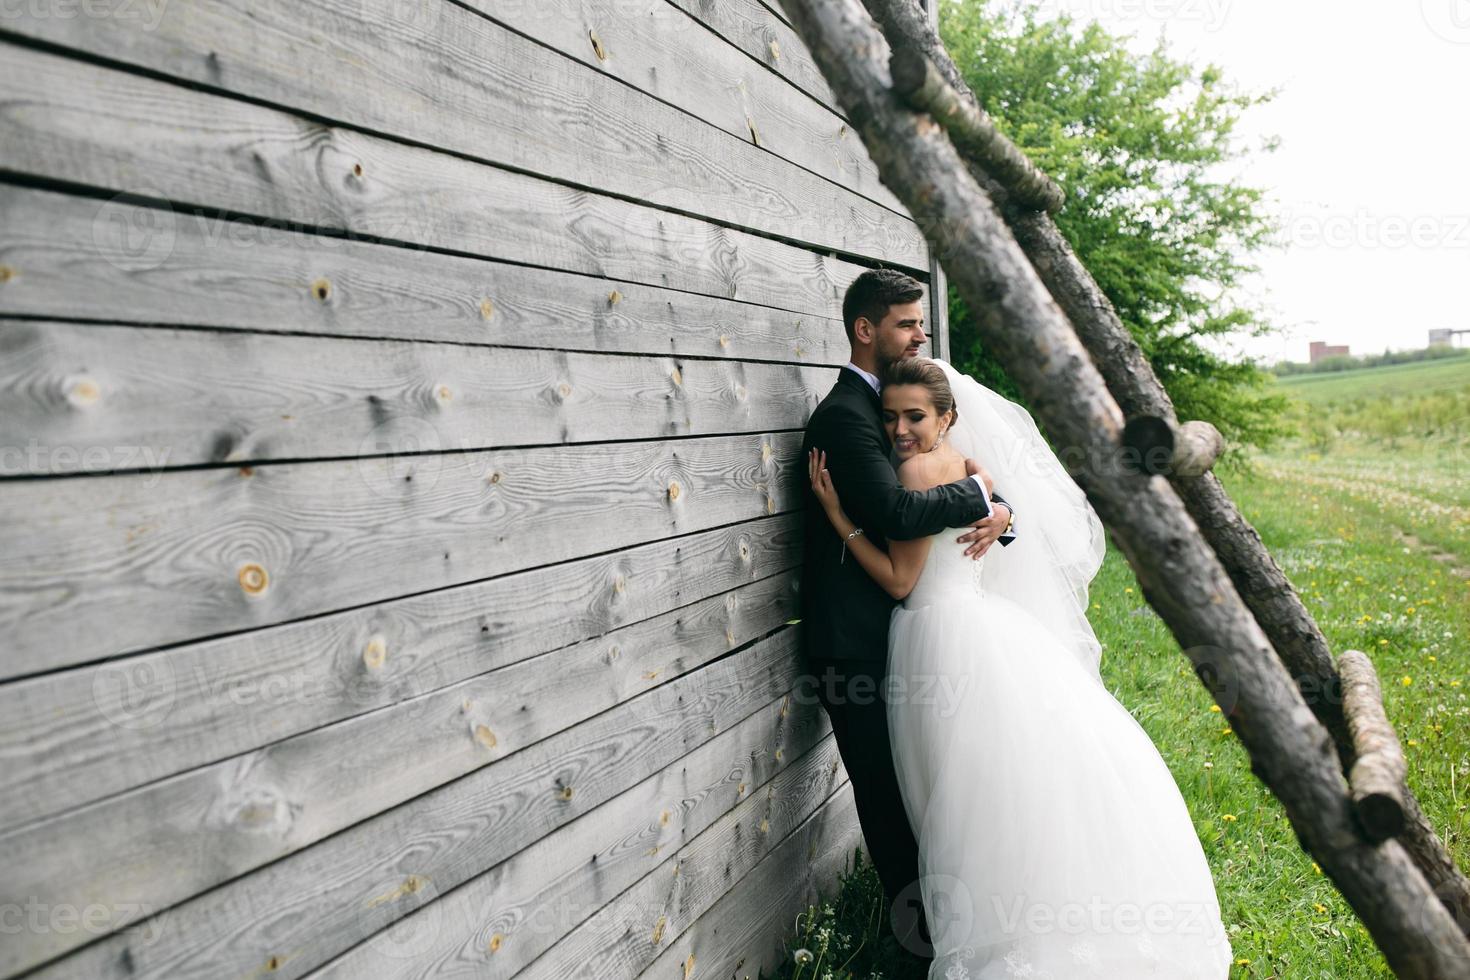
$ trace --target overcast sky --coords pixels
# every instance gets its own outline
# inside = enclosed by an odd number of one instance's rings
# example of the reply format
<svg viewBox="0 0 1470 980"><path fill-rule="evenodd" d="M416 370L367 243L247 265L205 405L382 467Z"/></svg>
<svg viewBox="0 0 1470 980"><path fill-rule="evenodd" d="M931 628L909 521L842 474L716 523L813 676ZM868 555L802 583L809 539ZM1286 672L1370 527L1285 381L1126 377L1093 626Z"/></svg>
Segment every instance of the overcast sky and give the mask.
<svg viewBox="0 0 1470 980"><path fill-rule="evenodd" d="M1286 336L1249 341L1244 352L1267 359L1306 360L1309 340L1348 344L1354 354L1424 347L1430 327L1470 328L1470 43L1470 0L1407 0L1328 4L1319 0L1039 0L1040 9L1098 21L1114 33L1134 35L1133 45L1147 51L1163 31L1173 54L1195 63L1212 61L1247 90L1281 89L1276 101L1248 113L1243 135L1254 140L1273 134L1282 138L1279 150L1260 156L1242 171L1242 179L1271 193L1285 218L1287 249L1262 256L1263 274L1251 290L1289 330Z"/></svg>

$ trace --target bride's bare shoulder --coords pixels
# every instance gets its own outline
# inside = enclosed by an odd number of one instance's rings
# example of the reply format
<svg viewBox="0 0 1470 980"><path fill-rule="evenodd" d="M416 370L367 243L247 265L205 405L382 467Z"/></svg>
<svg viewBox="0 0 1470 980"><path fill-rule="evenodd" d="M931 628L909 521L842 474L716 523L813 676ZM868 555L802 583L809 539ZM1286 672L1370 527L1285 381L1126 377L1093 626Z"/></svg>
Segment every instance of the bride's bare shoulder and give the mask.
<svg viewBox="0 0 1470 980"><path fill-rule="evenodd" d="M898 474L900 481L905 488L913 490L923 490L953 482L966 476L964 458L951 451L918 453L899 465Z"/></svg>

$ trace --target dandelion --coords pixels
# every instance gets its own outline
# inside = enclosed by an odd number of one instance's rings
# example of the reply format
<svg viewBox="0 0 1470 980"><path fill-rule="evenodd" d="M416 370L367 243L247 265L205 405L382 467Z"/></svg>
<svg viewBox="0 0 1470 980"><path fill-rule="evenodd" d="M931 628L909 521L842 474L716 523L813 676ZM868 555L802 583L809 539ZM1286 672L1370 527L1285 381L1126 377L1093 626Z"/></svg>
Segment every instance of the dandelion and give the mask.
<svg viewBox="0 0 1470 980"><path fill-rule="evenodd" d="M1127 594L1132 594L1134 590L1130 587L1125 587L1124 591L1126 595Z"/></svg>
<svg viewBox="0 0 1470 980"><path fill-rule="evenodd" d="M1320 866L1317 862L1313 861L1311 864L1313 870L1315 874L1322 875L1322 870Z"/></svg>
<svg viewBox="0 0 1470 980"><path fill-rule="evenodd" d="M1413 682L1412 677L1408 675L1404 675L1400 682L1402 686L1407 687L1411 686Z"/></svg>
<svg viewBox="0 0 1470 980"><path fill-rule="evenodd" d="M799 965L805 965L809 964L813 961L814 957L810 950L803 948L793 951L793 959Z"/></svg>
<svg viewBox="0 0 1470 980"><path fill-rule="evenodd" d="M1226 813L1220 818L1225 822L1232 823L1237 821L1237 817L1234 814Z"/></svg>
<svg viewBox="0 0 1470 980"><path fill-rule="evenodd" d="M1314 908L1318 913L1325 914L1328 910L1324 904L1320 903L1314 903Z"/></svg>
<svg viewBox="0 0 1470 980"><path fill-rule="evenodd" d="M1380 639L1379 644L1381 646L1388 646L1390 642L1386 639Z"/></svg>
<svg viewBox="0 0 1470 980"><path fill-rule="evenodd" d="M1227 726L1221 730L1221 735L1230 735L1233 731L1232 727Z"/></svg>
<svg viewBox="0 0 1470 980"><path fill-rule="evenodd" d="M1417 746L1419 743L1417 739L1409 738L1406 743L1410 746Z"/></svg>
<svg viewBox="0 0 1470 980"><path fill-rule="evenodd" d="M1219 705L1215 704L1211 704L1208 709L1212 712L1218 713L1222 710Z"/></svg>
<svg viewBox="0 0 1470 980"><path fill-rule="evenodd" d="M1213 769L1214 765L1212 761L1205 761L1202 766L1206 769Z"/></svg>

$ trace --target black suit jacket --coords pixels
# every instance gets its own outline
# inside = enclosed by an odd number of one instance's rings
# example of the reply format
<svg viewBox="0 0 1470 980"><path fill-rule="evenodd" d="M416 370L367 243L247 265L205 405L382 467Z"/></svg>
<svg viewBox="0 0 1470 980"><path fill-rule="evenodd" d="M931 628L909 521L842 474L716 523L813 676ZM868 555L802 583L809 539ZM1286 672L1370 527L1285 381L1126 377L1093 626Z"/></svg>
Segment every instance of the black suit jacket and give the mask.
<svg viewBox="0 0 1470 980"><path fill-rule="evenodd" d="M985 498L972 478L920 492L904 489L890 461L888 439L882 423L880 398L866 380L845 367L833 388L813 412L806 429L800 465L800 480L805 492L804 563L801 590L803 640L807 656L819 660L886 660L889 616L896 601L870 577L851 556L842 561L843 544L809 486L806 455L812 447L826 451L828 468L845 511L872 542L883 548L889 539L907 540L932 535L944 529L968 525L990 513ZM1005 503L1000 496L992 493L992 499Z"/></svg>

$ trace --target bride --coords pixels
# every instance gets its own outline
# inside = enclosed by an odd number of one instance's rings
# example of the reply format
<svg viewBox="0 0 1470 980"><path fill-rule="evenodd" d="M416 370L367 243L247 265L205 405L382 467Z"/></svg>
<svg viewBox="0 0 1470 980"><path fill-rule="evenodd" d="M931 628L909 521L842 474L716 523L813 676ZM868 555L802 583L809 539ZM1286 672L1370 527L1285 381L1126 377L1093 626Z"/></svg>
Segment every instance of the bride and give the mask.
<svg viewBox="0 0 1470 980"><path fill-rule="evenodd" d="M840 537L849 537L849 556L901 603L892 614L888 643L889 691L916 693L889 697L888 720L903 802L918 841L920 888L934 945L933 980L991 980L995 977L1224 980L1232 958L1209 869L1180 791L1147 734L1099 680L1100 646L1086 618L1086 588L1101 563L1105 543L1100 522L1024 410L940 361L913 357L891 365L882 388L883 414L904 486L920 490L965 477L965 457L980 459L1007 493L1027 503L1027 531L1008 547L971 561L951 531L912 541L891 541L887 553L866 540L843 512L821 453L808 460L813 488ZM938 688L945 697L918 696Z"/></svg>

